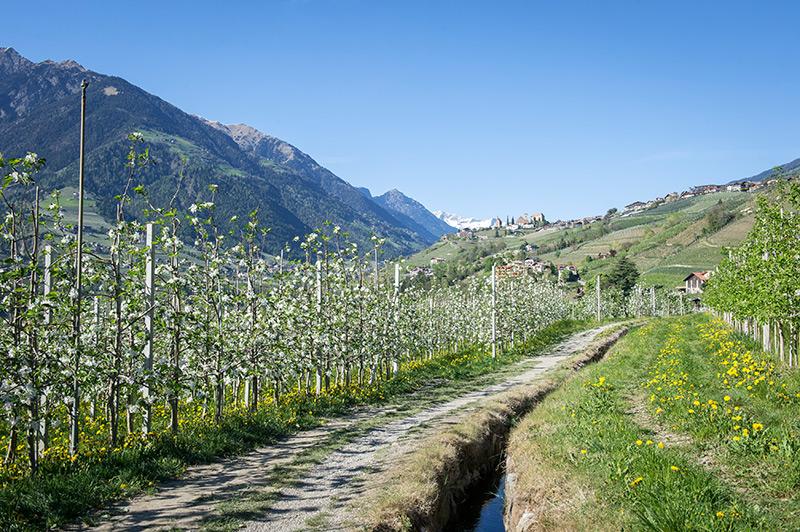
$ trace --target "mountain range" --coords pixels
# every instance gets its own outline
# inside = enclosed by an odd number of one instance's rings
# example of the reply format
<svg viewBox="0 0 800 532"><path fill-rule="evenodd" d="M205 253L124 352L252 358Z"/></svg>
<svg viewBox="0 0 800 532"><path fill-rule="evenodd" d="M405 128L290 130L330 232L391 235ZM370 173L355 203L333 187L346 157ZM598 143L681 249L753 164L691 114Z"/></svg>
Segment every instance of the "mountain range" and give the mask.
<svg viewBox="0 0 800 532"><path fill-rule="evenodd" d="M234 229L231 217L245 218L250 211L257 210L260 222L271 229L265 240L271 251L327 222L339 225L362 247L368 247L372 234L386 238L385 252L388 257L411 253L431 244L451 229L416 201L395 190L375 198L343 180L291 144L244 124L226 125L189 114L121 78L94 72L73 61L33 63L11 48L0 48L0 153L15 157L32 150L48 161L38 180L47 191L76 185L78 175L80 84L84 78L90 82L87 92L86 189L95 198L99 214L110 220L114 213L114 197L122 192L127 181L126 155L129 149L128 133L141 132L150 151L151 162L136 176L154 206L167 206L177 189L177 208L184 211L193 203L208 200L208 184L219 185L215 201L218 221L224 230ZM132 205L131 214L141 216L146 205L140 200Z"/></svg>
<svg viewBox="0 0 800 532"><path fill-rule="evenodd" d="M785 176L793 176L800 173L800 158L794 160L774 168L769 169L750 177L743 179L737 179L729 183L738 183L746 181L754 182L767 180L774 177Z"/></svg>

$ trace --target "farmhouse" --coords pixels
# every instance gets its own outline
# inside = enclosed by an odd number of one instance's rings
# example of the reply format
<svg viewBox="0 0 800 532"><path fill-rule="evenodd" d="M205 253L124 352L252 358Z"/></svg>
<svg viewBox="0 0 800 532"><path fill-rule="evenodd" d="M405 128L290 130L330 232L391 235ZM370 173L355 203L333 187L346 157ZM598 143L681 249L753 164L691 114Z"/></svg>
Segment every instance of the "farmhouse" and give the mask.
<svg viewBox="0 0 800 532"><path fill-rule="evenodd" d="M703 293L703 287L710 277L711 273L712 272L707 271L703 272L693 272L687 276L684 280L685 285L683 290L687 293Z"/></svg>

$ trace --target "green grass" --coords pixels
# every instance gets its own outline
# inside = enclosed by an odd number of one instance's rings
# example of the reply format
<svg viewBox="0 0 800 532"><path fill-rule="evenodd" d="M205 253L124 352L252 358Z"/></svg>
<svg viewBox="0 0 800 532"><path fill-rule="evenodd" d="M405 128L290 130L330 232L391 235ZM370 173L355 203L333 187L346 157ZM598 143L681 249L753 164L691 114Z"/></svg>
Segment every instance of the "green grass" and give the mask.
<svg viewBox="0 0 800 532"><path fill-rule="evenodd" d="M535 353L588 326L586 322L562 321L541 330L527 342L493 360L484 347L474 346L439 355L415 368L402 371L397 377L356 393L349 392L333 393L318 398L297 396L278 405L268 405L253 415L229 412L218 426L209 420L188 423L177 437L163 432L143 443L133 445L123 450L76 461L44 461L38 475L19 478L0 478L0 530L26 530L56 527L82 517L116 500L127 498L152 488L154 483L180 475L188 465L209 462L221 457L239 454L303 429L317 426L327 418L345 415L358 405L385 404L395 401L417 408L463 391L468 386L485 386L509 371L514 363Z"/></svg>
<svg viewBox="0 0 800 532"><path fill-rule="evenodd" d="M742 357L751 352L754 363L766 380L753 384L758 375L749 370L749 380L737 386L739 379L725 381L727 366L703 332L709 330L707 315L657 320L626 337L604 361L591 367L543 402L513 433L509 455L520 473L518 488L539 496L547 490L563 489L565 503L539 517L541 523L580 528L673 530L790 529L800 528L800 498L796 494L800 483L798 403L794 395L800 388L798 374L778 368L769 371L771 356L758 352L753 344L720 331L726 340L737 340L733 348ZM742 435L743 426L750 430L746 437ZM581 497L569 496L583 490Z"/></svg>

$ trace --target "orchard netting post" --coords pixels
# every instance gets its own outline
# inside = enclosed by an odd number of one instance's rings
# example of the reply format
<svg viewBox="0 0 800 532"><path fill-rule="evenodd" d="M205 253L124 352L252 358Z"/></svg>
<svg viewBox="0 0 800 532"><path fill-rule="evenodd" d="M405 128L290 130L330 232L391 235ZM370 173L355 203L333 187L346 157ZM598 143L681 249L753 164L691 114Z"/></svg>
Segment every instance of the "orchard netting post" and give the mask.
<svg viewBox="0 0 800 532"><path fill-rule="evenodd" d="M320 327L322 320L322 260L320 255L318 253L315 268L316 266L316 314L318 327ZM318 398L321 394L322 384L322 376L320 367L321 361L321 350L319 346L316 346L315 377L315 393Z"/></svg>
<svg viewBox="0 0 800 532"><path fill-rule="evenodd" d="M596 275L596 320L599 321L601 320L601 292L600 279L600 275Z"/></svg>
<svg viewBox="0 0 800 532"><path fill-rule="evenodd" d="M399 299L400 289L400 267L399 263L395 263L394 280L394 320L395 332L397 332L399 328L400 310L400 303ZM399 364L398 360L399 354L398 355L399 346L395 346L394 352L394 357L392 361L392 373L396 376L399 371Z"/></svg>
<svg viewBox="0 0 800 532"><path fill-rule="evenodd" d="M492 264L491 283L491 335L492 359L496 358L497 333L496 335L497 327L497 317L496 290L497 286L496 277L496 264Z"/></svg>
<svg viewBox="0 0 800 532"><path fill-rule="evenodd" d="M142 389L144 404L142 431L146 436L152 429L152 412L150 382L152 378L154 355L154 313L155 299L154 286L155 264L154 227L152 223L147 223L146 231L145 286L145 298L146 312L144 318L145 337L144 356L144 385Z"/></svg>
<svg viewBox="0 0 800 532"><path fill-rule="evenodd" d="M80 397L80 357L82 348L81 343L81 308L83 245L84 191L85 120L86 112L86 90L89 83L84 79L81 84L80 146L79 161L78 213L77 228L77 243L75 267L76 271L74 299L75 308L73 322L74 346L72 396L70 428L70 455L74 456L78 453L79 439Z"/></svg>
<svg viewBox="0 0 800 532"><path fill-rule="evenodd" d="M651 306L651 314L656 317L657 311L656 302L655 291L655 287L651 286L650 290Z"/></svg>

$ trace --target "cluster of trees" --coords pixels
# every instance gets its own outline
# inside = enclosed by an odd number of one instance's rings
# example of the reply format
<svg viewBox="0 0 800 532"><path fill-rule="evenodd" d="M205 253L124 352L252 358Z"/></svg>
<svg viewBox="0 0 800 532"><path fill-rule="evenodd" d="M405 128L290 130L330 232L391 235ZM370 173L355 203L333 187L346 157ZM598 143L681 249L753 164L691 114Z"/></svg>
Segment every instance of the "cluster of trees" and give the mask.
<svg viewBox="0 0 800 532"><path fill-rule="evenodd" d="M507 245L503 242L489 242L484 244L461 248L454 257L443 263L433 265L433 278L420 279L424 286L447 286L461 281L480 271L490 271L494 262L493 255L503 250Z"/></svg>
<svg viewBox="0 0 800 532"><path fill-rule="evenodd" d="M715 205L708 210L704 218L705 224L702 231L702 235L708 235L716 233L731 222L735 217L720 199Z"/></svg>
<svg viewBox="0 0 800 532"><path fill-rule="evenodd" d="M737 247L730 250L706 285L704 302L719 312L741 331L751 335L763 343L764 349L778 351L781 358L796 366L798 360L798 334L800 330L800 232L800 185L796 182L787 181L782 183L774 197L760 196L754 226L744 241Z"/></svg>

